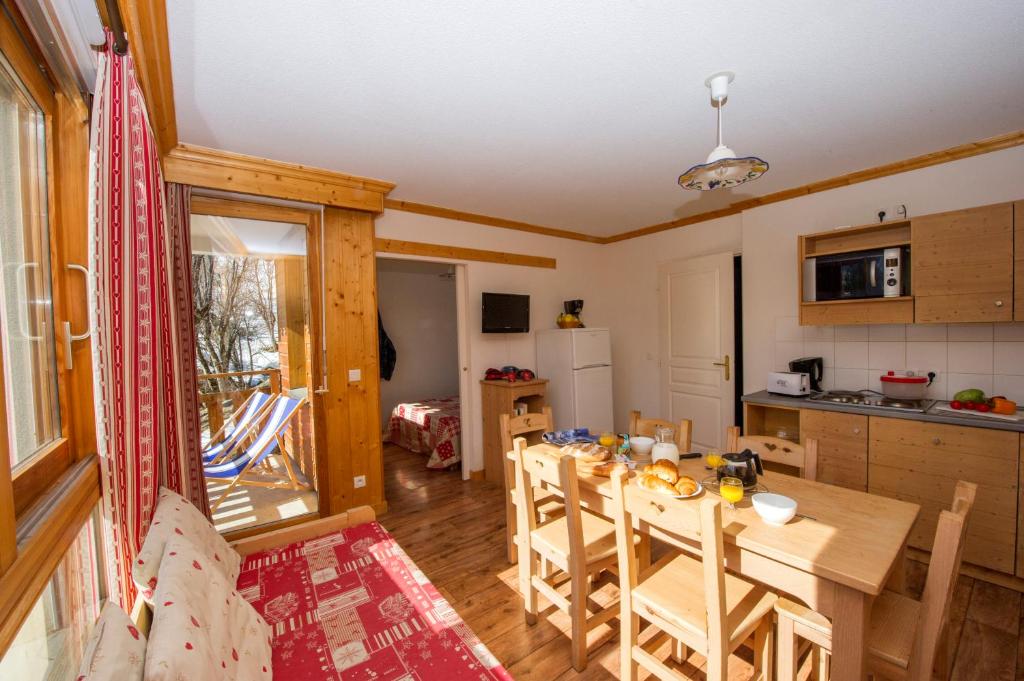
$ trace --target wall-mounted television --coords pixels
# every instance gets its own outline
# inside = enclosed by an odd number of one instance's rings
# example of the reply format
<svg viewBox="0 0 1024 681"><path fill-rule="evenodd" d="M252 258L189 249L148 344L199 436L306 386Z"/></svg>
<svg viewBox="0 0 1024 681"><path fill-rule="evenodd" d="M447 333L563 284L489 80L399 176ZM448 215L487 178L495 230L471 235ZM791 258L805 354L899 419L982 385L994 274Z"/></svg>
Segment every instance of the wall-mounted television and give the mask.
<svg viewBox="0 0 1024 681"><path fill-rule="evenodd" d="M530 301L529 295L495 293L483 292L482 297L482 333L529 333Z"/></svg>

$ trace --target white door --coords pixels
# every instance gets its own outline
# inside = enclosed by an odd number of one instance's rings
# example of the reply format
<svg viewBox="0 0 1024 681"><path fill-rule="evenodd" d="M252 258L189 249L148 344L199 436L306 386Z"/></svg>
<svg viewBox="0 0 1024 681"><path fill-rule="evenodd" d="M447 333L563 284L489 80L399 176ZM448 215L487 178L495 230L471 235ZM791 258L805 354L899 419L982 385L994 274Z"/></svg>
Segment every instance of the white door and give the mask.
<svg viewBox="0 0 1024 681"><path fill-rule="evenodd" d="M661 264L659 268L660 326L661 417L676 421L687 417L693 421L693 450L702 451L725 446L725 428L734 424L734 308L733 255L729 252Z"/></svg>
<svg viewBox="0 0 1024 681"><path fill-rule="evenodd" d="M577 329L571 331L573 350L573 368L577 369L611 364L610 332L606 329Z"/></svg>
<svg viewBox="0 0 1024 681"><path fill-rule="evenodd" d="M588 427L593 434L613 430L612 387L612 366L606 366L573 370L574 416L573 428Z"/></svg>

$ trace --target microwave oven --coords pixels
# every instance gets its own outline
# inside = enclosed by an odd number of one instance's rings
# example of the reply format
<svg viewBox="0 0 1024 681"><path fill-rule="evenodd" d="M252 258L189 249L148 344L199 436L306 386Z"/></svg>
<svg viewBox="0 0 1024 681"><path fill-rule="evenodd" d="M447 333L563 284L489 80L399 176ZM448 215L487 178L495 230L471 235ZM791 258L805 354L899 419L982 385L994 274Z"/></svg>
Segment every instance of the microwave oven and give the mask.
<svg viewBox="0 0 1024 681"><path fill-rule="evenodd" d="M806 302L907 296L909 289L909 248L897 247L806 258L803 264L803 299Z"/></svg>

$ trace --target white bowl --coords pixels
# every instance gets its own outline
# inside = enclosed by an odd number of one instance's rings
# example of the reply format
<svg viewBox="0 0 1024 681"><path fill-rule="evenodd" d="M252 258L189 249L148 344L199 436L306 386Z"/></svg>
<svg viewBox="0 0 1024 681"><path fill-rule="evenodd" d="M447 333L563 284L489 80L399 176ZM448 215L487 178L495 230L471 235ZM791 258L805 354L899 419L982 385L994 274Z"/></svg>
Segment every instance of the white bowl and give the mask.
<svg viewBox="0 0 1024 681"><path fill-rule="evenodd" d="M642 456L647 455L650 453L655 443L654 438L643 436L637 436L629 438L630 451Z"/></svg>
<svg viewBox="0 0 1024 681"><path fill-rule="evenodd" d="M795 516L797 508L797 502L791 498L779 494L769 493L756 493L751 498L754 509L767 525L779 527L784 525Z"/></svg>

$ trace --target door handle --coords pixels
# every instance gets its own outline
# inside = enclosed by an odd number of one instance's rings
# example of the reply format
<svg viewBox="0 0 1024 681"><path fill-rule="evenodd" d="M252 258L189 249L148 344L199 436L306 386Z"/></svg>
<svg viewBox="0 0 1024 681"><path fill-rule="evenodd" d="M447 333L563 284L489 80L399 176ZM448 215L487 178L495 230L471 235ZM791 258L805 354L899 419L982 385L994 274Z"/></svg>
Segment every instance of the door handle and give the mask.
<svg viewBox="0 0 1024 681"><path fill-rule="evenodd" d="M726 381L730 380L730 355L725 355L723 362L712 362L712 365L716 366L720 366L724 367L724 377Z"/></svg>

